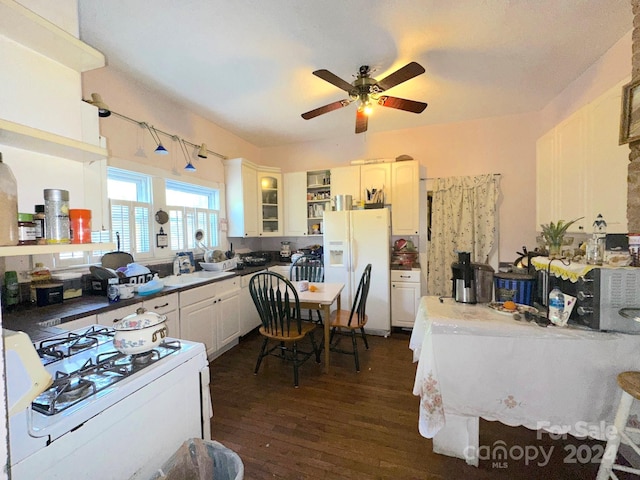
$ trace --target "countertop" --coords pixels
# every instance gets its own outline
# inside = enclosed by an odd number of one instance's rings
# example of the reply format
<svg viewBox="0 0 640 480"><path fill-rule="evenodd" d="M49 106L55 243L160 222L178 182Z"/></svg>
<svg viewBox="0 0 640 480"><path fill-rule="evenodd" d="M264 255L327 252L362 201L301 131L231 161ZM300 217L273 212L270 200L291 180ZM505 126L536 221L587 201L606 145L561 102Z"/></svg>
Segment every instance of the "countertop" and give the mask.
<svg viewBox="0 0 640 480"><path fill-rule="evenodd" d="M106 296L84 292L83 296L72 299L66 300L61 304L39 307L28 304L22 304L7 312L2 311L2 327L11 330L23 331L33 338L39 338L60 333L60 329L66 323L84 317L135 304L140 302L178 292L187 290L211 283L227 280L234 276L229 276L219 279L214 279L199 283L178 287L165 287L162 291L152 295L142 296L135 294L133 298L119 301L115 303L109 303ZM279 265L290 265L290 263L276 262L270 262L264 266L253 266L232 270L236 276L250 275L269 267Z"/></svg>

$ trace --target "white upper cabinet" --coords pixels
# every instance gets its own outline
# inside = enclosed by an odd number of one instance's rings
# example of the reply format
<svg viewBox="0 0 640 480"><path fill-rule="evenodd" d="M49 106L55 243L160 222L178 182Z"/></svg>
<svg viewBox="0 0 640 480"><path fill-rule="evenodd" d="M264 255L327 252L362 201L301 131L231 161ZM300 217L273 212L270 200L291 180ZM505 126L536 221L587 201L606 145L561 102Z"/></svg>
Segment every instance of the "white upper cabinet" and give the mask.
<svg viewBox="0 0 640 480"><path fill-rule="evenodd" d="M330 172L331 178L331 193L334 198L338 195L351 195L354 204L358 204L363 199L362 195L362 191L360 187L360 166L358 165L332 168Z"/></svg>
<svg viewBox="0 0 640 480"><path fill-rule="evenodd" d="M257 209L258 213L258 227L260 236L281 236L284 230L283 227L282 174L276 169L270 169L266 170L259 167L257 174L258 203Z"/></svg>
<svg viewBox="0 0 640 480"><path fill-rule="evenodd" d="M102 53L81 41L66 31L13 0L0 0L0 30L1 34L22 45L64 65L78 72L84 72L105 66L105 58Z"/></svg>
<svg viewBox="0 0 640 480"><path fill-rule="evenodd" d="M627 201L627 172L629 149L627 145L618 145L618 135L620 122L621 94L622 82L592 102L577 111L539 139L536 146L537 161L536 166L536 229L540 231L540 225L561 220L569 221L581 217L585 217L568 228L568 232L591 233L592 225L598 214L602 214L607 224L607 233L627 233L626 215Z"/></svg>
<svg viewBox="0 0 640 480"><path fill-rule="evenodd" d="M284 230L283 225L283 202L282 175L279 168L258 166L243 158L222 161L225 167L226 200L228 219L228 237L237 237L281 236Z"/></svg>
<svg viewBox="0 0 640 480"><path fill-rule="evenodd" d="M363 165L360 168L361 198L368 204L367 191L372 192L375 188L376 192L382 189L384 193L384 203L388 205L391 201L392 195L391 168L391 163L377 163L373 164Z"/></svg>
<svg viewBox="0 0 640 480"><path fill-rule="evenodd" d="M607 232L612 233L628 233L626 211L628 190L627 181L629 158L630 151L628 145L618 145L621 108L622 87L616 86L591 104L591 111L590 120L587 126L588 136L591 140L590 153L587 157L586 174L586 184L591 187L586 193L587 212L591 212L587 226L591 232L591 226L597 215L601 213L607 224Z"/></svg>
<svg viewBox="0 0 640 480"><path fill-rule="evenodd" d="M395 162L391 164L391 179L392 183L391 194L391 199L392 209L391 213L392 221L392 235L417 235L419 232L419 165L417 161L409 161Z"/></svg>
<svg viewBox="0 0 640 480"><path fill-rule="evenodd" d="M226 200L228 219L228 237L258 237L258 174L255 165L241 158L224 161L225 171Z"/></svg>
<svg viewBox="0 0 640 480"><path fill-rule="evenodd" d="M0 119L0 144L20 149L82 162L99 160L108 156L107 149L100 145L96 109L83 102L80 95L81 78L79 73L105 66L105 59L103 54L54 24L13 0L0 0L0 55L7 66L0 75L5 88L0 96L0 102L3 106ZM91 128L86 128L83 112L87 106L95 113ZM69 74L69 68L77 73Z"/></svg>
<svg viewBox="0 0 640 480"><path fill-rule="evenodd" d="M306 172L292 172L283 174L284 208L284 236L303 236L307 235L307 176Z"/></svg>

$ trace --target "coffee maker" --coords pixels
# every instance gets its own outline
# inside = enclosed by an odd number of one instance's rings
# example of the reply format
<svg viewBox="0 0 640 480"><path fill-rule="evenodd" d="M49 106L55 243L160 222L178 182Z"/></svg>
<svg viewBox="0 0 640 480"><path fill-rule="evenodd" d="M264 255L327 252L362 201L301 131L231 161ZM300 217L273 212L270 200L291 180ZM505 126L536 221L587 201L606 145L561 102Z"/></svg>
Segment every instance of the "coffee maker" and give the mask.
<svg viewBox="0 0 640 480"><path fill-rule="evenodd" d="M487 264L475 263L470 262L470 252L458 252L458 262L452 262L453 284L453 297L457 302L470 304L491 302L493 297L494 268Z"/></svg>
<svg viewBox="0 0 640 480"><path fill-rule="evenodd" d="M475 275L473 267L470 260L470 252L458 252L458 262L452 262L453 284L453 297L456 302L473 304L477 303L476 300Z"/></svg>
<svg viewBox="0 0 640 480"><path fill-rule="evenodd" d="M290 260L291 256L290 242L288 241L282 241L281 243L280 256L280 261L284 261L286 262Z"/></svg>

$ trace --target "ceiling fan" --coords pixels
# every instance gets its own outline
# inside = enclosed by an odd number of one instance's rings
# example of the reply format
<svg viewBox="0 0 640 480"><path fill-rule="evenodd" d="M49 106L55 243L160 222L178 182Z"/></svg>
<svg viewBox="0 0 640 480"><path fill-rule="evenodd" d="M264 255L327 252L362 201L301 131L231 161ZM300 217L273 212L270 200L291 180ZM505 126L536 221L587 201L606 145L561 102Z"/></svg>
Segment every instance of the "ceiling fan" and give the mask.
<svg viewBox="0 0 640 480"><path fill-rule="evenodd" d="M314 118L318 116L347 106L353 102L359 100L359 104L356 114L356 121L355 134L366 132L368 125L368 117L374 101L379 105L415 113L421 113L427 107L427 103L383 95L382 93L399 84L424 73L425 69L416 62L411 62L383 79L378 81L370 76L370 66L364 65L359 68L359 72L355 81L349 83L327 70L323 69L314 71L313 74L345 91L349 94L348 98L331 103L302 114L302 118L306 120Z"/></svg>

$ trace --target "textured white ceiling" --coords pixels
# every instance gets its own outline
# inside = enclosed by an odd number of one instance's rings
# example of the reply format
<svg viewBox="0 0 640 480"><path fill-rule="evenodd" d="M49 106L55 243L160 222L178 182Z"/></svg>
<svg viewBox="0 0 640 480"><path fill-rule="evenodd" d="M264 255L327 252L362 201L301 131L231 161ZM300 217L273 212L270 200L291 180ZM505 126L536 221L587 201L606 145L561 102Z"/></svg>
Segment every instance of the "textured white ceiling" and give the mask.
<svg viewBox="0 0 640 480"><path fill-rule="evenodd" d="M311 74L316 69L326 69L351 83L361 65L371 65L374 77L380 79L413 60L421 64L427 72L389 90L390 95L429 103L422 115L379 107L369 119L369 133L500 115L540 110L633 27L630 0L167 0L79 0L81 39L106 54L108 64L179 102L208 119L260 147L315 140L354 133L356 104L305 121L301 113L347 97L343 91Z"/></svg>

